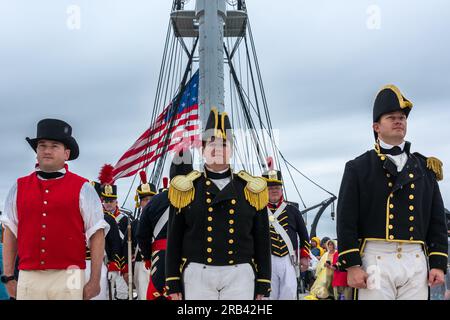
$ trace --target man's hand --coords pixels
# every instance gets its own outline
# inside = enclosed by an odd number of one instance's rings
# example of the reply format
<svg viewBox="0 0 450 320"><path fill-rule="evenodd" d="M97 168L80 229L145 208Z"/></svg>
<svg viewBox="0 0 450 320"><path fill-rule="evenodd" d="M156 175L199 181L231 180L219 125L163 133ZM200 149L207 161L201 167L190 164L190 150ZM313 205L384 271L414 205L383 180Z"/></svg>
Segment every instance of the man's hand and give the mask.
<svg viewBox="0 0 450 320"><path fill-rule="evenodd" d="M17 281L15 280L11 280L5 284L5 286L10 297L16 299L17 287Z"/></svg>
<svg viewBox="0 0 450 320"><path fill-rule="evenodd" d="M182 294L180 293L172 293L174 294L170 294L169 296L171 299L172 300L182 300Z"/></svg>
<svg viewBox="0 0 450 320"><path fill-rule="evenodd" d="M264 296L265 295L259 294L257 295L256 296L256 300L263 300Z"/></svg>
<svg viewBox="0 0 450 320"><path fill-rule="evenodd" d="M442 270L438 269L431 269L429 273L428 284L431 287L433 287L444 284L445 280L444 279L444 273Z"/></svg>
<svg viewBox="0 0 450 320"><path fill-rule="evenodd" d="M85 285L83 289L83 300L89 300L95 297L100 294L101 289L100 286L99 281L88 281Z"/></svg>
<svg viewBox="0 0 450 320"><path fill-rule="evenodd" d="M359 289L362 289L367 288L367 283L368 275L361 267L357 266L354 266L347 269L347 278L348 286Z"/></svg>
<svg viewBox="0 0 450 320"><path fill-rule="evenodd" d="M304 272L308 270L309 266L310 259L307 257L302 257L304 258L300 258L300 268L301 272Z"/></svg>

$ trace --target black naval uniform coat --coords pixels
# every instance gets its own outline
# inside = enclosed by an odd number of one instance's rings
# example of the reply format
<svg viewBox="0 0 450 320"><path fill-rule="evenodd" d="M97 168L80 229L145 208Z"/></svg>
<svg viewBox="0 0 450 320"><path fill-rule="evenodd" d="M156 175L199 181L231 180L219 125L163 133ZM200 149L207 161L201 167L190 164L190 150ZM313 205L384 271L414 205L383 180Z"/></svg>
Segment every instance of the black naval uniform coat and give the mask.
<svg viewBox="0 0 450 320"><path fill-rule="evenodd" d="M398 174L396 165L386 156L379 154L374 150L370 150L346 164L340 190L337 211L337 231L339 247L339 261L343 268L362 264L361 257L367 240L376 241L418 243L423 245L429 257L430 268L437 268L445 271L447 263L447 234L443 202L440 192L435 173L427 168L426 158L418 153L408 153L408 159L402 171Z"/></svg>
<svg viewBox="0 0 450 320"><path fill-rule="evenodd" d="M277 217L280 224L286 231L293 246L294 251L298 251L299 246L302 251L302 257L310 255L305 255L309 249L309 235L304 221L298 209L294 206L288 203L282 213ZM287 246L282 238L271 225L270 229L272 248L272 254L281 257L289 254ZM269 205L268 207L273 213L277 211Z"/></svg>
<svg viewBox="0 0 450 320"><path fill-rule="evenodd" d="M108 264L108 271L121 271L126 263L121 244L122 244L122 240L120 236L119 229L114 217L110 214L104 211L104 217L105 221L109 224L110 228L105 238L105 251L107 256Z"/></svg>
<svg viewBox="0 0 450 320"><path fill-rule="evenodd" d="M191 262L216 266L228 266L245 263L253 265L255 272L255 294L262 294L268 296L270 288L271 270L271 259L269 225L266 206L258 211L246 200L244 193L246 182L233 173L231 182L221 190L203 174L194 181L195 195L193 201L186 207L180 210L171 206L169 218L168 239L166 262L166 283L169 294L173 293L182 292L181 275L184 268Z"/></svg>
<svg viewBox="0 0 450 320"><path fill-rule="evenodd" d="M154 295L153 299L164 298L165 290L165 270L166 250L159 250L152 253L152 242L154 230L158 222L169 206L168 194L167 189L159 194L155 195L142 212L139 222L137 233L137 239L144 260L148 260L151 261L152 274L151 277L151 282L154 288L153 293L150 289L150 293ZM163 240L167 238L167 223L166 223L154 240Z"/></svg>

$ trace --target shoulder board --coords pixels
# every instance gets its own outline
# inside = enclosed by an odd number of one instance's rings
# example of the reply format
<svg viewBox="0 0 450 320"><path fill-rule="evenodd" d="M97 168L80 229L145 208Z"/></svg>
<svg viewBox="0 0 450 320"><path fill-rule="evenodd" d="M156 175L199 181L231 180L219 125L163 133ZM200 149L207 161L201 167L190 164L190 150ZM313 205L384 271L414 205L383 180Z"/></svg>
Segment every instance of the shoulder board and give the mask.
<svg viewBox="0 0 450 320"><path fill-rule="evenodd" d="M238 177L247 182L244 191L246 199L252 207L253 206L257 211L264 209L267 205L269 201L267 183L264 178L260 177L255 177L243 170L238 173Z"/></svg>
<svg viewBox="0 0 450 320"><path fill-rule="evenodd" d="M433 172L435 173L437 181L439 181L443 180L443 165L442 161L435 157L426 157L423 155L415 151L414 155L415 155L422 159L426 161L427 168Z"/></svg>
<svg viewBox="0 0 450 320"><path fill-rule="evenodd" d="M195 194L195 189L193 183L195 180L201 176L201 172L195 170L186 175L180 175L176 176L172 179L170 183L168 197L172 206L180 210L185 207L189 205L193 201Z"/></svg>

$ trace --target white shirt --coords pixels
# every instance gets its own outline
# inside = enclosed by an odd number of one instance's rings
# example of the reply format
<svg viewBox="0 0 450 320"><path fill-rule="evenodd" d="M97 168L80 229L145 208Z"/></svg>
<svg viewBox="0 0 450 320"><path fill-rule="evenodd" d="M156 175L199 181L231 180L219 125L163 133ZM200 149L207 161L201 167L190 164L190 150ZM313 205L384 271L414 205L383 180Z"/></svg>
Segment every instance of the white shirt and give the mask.
<svg viewBox="0 0 450 320"><path fill-rule="evenodd" d="M408 156L404 151L405 142L401 143L403 144L398 145L403 152L402 154L398 155L390 155L388 154L385 156L389 157L396 166L398 172L401 172L408 159ZM381 147L388 150L393 148L395 146L386 143L380 139L379 142Z"/></svg>
<svg viewBox="0 0 450 320"><path fill-rule="evenodd" d="M103 208L97 193L94 188L89 182L85 182L80 190L79 203L80 211L83 219L86 238L88 246L90 237L97 231L100 229L104 229L105 237L109 230L109 224L104 219ZM0 223L9 228L13 234L17 237L18 222L17 205L17 181L9 191L5 203L4 214L0 215ZM65 174L65 169L59 171Z"/></svg>

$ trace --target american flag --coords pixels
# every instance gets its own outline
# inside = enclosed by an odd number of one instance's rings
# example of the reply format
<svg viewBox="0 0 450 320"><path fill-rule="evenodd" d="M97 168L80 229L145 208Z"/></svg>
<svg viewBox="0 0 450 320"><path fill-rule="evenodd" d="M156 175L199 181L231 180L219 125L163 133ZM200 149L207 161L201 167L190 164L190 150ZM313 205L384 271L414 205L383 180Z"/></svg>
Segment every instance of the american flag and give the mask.
<svg viewBox="0 0 450 320"><path fill-rule="evenodd" d="M140 170L146 167L163 155L164 147L168 138L166 153L171 151L181 143L184 145L190 142L197 141L199 137L198 91L199 75L198 70L192 77L186 85L179 104L178 110L172 107L175 103L176 98L165 108L155 121L122 156L114 167L113 175L115 180L135 175Z"/></svg>

